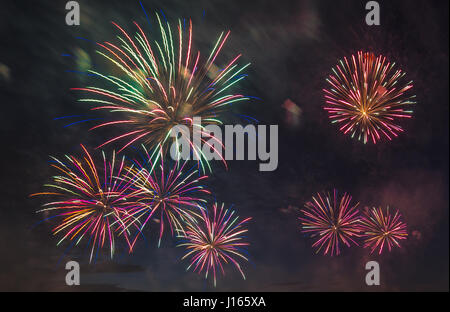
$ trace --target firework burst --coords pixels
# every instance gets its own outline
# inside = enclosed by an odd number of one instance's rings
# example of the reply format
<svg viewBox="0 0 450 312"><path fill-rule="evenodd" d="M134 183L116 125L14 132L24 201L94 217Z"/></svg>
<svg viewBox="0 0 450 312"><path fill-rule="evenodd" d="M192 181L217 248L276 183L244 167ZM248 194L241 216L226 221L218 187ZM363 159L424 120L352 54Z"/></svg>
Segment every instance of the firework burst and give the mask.
<svg viewBox="0 0 450 312"><path fill-rule="evenodd" d="M209 272L212 272L215 287L218 269L225 275L224 264L232 263L245 279L245 275L238 261L240 259L249 260L243 253L243 248L250 244L243 242L242 234L248 232L244 225L252 218L247 218L239 221L239 217L235 215L234 211L228 209L224 209L224 203L219 206L216 202L213 206L212 216L207 213L205 209L201 211L202 217L200 220L193 220L186 225L186 231L184 235L180 236L184 241L177 246L186 246L187 252L182 259L190 258L190 264L187 268L188 271L191 267L200 274L205 271L205 278L208 278Z"/></svg>
<svg viewBox="0 0 450 312"><path fill-rule="evenodd" d="M129 182L133 185L134 195L138 198L136 201L141 207L135 210L133 215L137 220L142 220L141 231L149 221L159 213L158 221L160 225L160 229L158 245L159 247L164 230L165 223L167 222L170 228L171 234L183 232L184 228L183 226L186 221L200 216L201 204L207 201L201 197L210 193L201 183L209 176L200 174L196 167L187 168L187 162L175 162L171 165L164 162L162 147L160 146L156 162L152 161L152 157L144 147L145 155L144 163L135 160L136 165L126 169L129 173Z"/></svg>
<svg viewBox="0 0 450 312"><path fill-rule="evenodd" d="M305 203L305 208L301 210L305 217L300 217L302 232L307 234L316 239L312 247L317 248L316 254L323 250L324 255L330 253L331 256L340 254L340 244L342 243L349 247L352 243L358 245L354 239L360 236L358 224L359 220L358 211L356 208L358 204L351 206L351 196L345 194L339 199L336 189L332 195L328 194L322 194L318 193L317 197L313 197L312 201Z"/></svg>
<svg viewBox="0 0 450 312"><path fill-rule="evenodd" d="M117 44L106 42L97 44L101 49L97 52L115 67L120 74L116 75L106 75L93 71L89 71L103 80L108 87L101 88L93 86L73 89L83 91L93 96L79 100L94 104L93 110L105 110L121 118L99 124L91 129L122 124L125 128L124 133L108 140L98 147L117 141L124 142L119 152L137 141L151 149L161 144L166 152L171 143L177 141L170 134L173 126L185 126L191 133L185 133L184 137L192 138L193 131L200 131L203 136L201 145L205 144L214 150L213 141L223 146L221 141L207 131L203 131L205 125L221 125L220 116L226 106L236 102L250 99L242 94L231 93L231 87L246 77L243 72L248 65L241 66L237 65L240 54L227 63L219 63L219 54L231 32L221 33L211 52L207 58L202 57L199 52L194 52L192 22L185 26L180 19L176 28L164 21L156 14L159 26L160 40L150 40L139 25L134 21L137 31L133 36L113 22L120 33ZM189 144L194 158L200 162L204 170L204 161L211 170L201 148L190 139ZM201 117L202 125L195 125L193 117Z"/></svg>
<svg viewBox="0 0 450 312"><path fill-rule="evenodd" d="M397 209L394 215L390 214L388 206L385 213L380 206L379 208L372 208L365 211L360 223L361 223L362 236L364 240L364 248L370 248L372 253L378 248L378 253L381 254L385 245L390 252L394 246L401 247L398 241L407 239L406 223L401 221L401 215Z"/></svg>
<svg viewBox="0 0 450 312"><path fill-rule="evenodd" d="M333 69L333 73L328 77L329 89L324 89L326 104L324 108L328 113L331 120L339 125L342 132L365 142L371 141L375 144L383 137L391 140L404 130L398 123L399 119L412 118L412 112L410 108L414 101L415 96L410 94L412 87L412 82L405 82L405 73L395 67L395 63L388 62L384 56L375 57L373 53L358 52L356 58L353 54L350 59L345 58Z"/></svg>
<svg viewBox="0 0 450 312"><path fill-rule="evenodd" d="M88 239L88 248L90 245L90 262L93 258L94 251L109 246L109 252L112 259L114 254L116 237L120 236L124 238L130 248L131 247L129 238L131 225L139 223L133 218L133 210L140 206L132 202L133 195L129 183L125 182L126 174L124 170L124 158L117 160L114 152L111 161L107 160L103 151L103 167L98 167L85 147L81 145L85 155L81 160L73 156L66 156L65 162L52 157L55 163L51 165L58 170L59 175L53 177L53 183L44 185L52 190L45 192L33 194L30 196L43 195L60 198L43 205L43 209L37 212L57 213L48 219L56 218L61 220L52 230L54 235L61 235L58 245L67 240L72 241L77 245L84 239Z"/></svg>

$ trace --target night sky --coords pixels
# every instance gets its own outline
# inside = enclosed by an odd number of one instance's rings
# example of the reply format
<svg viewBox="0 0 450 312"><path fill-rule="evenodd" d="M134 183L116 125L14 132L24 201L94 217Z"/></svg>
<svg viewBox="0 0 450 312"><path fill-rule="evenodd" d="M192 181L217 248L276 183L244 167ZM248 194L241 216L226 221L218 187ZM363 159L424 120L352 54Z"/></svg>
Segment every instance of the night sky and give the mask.
<svg viewBox="0 0 450 312"><path fill-rule="evenodd" d="M64 127L68 123L54 118L71 115L94 116L87 105L76 101L79 95L68 89L87 85L91 78L71 71L88 67L105 69L92 41L111 41L117 33L109 21L114 21L131 31L133 19L143 26L148 23L138 1L79 1L81 9L81 26L65 25L65 1L11 1L2 4L0 15L0 101L2 108L0 116L2 152L0 190L0 291L144 290L151 291L449 291L449 106L448 1L381 1L381 26L367 26L365 22L365 1L326 1L300 0L258 1L226 0L184 1L178 0L142 1L148 14L161 10L172 23L179 18L192 18L195 44L205 55L221 30L231 29L231 36L221 55L230 58L242 52L244 62L251 62L247 78L240 86L244 93L261 99L233 106L226 118L230 123L243 123L235 116L243 114L255 117L262 124L279 124L279 166L275 172L259 172L257 161L229 161L229 171L217 162L207 184L218 200L233 205L241 217L253 217L248 227L250 261L243 264L247 279L243 280L238 272L230 266L215 288L200 275L185 271L188 262L180 260L184 250L175 247L176 241L167 235L157 249L158 227L150 228L131 256L121 247L114 261L101 260L89 265L88 251L82 248L72 249L65 254L67 245L56 247L57 239L50 234L51 223L38 223L44 216L35 213L44 202L28 195L39 191L55 172L50 168L49 155L60 157L69 153L80 155L80 142L93 149L106 140L105 132L88 131L93 123L82 123ZM377 144L364 144L343 134L331 123L322 107L325 78L338 60L360 50L382 54L397 64L414 82L414 92L417 96L413 119L402 122L405 132L391 142L384 140ZM362 248L343 248L341 255L333 257L316 254L311 247L312 241L299 231L299 210L316 192L334 189L350 193L361 206L388 206L400 210L408 226L409 237L400 248L380 256ZM65 262L75 259L81 263L81 286L71 288L65 285ZM381 271L381 286L368 287L365 283L365 262L378 260ZM298 123L293 124L283 104L289 99L300 108Z"/></svg>

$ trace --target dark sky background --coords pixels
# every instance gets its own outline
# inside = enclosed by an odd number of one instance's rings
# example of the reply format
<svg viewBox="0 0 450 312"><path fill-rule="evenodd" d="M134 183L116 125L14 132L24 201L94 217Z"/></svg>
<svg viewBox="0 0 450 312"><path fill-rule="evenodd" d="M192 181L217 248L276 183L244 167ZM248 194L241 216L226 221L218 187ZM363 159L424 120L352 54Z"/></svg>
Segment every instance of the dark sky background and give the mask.
<svg viewBox="0 0 450 312"><path fill-rule="evenodd" d="M131 31L133 19L145 26L147 22L138 1L81 1L81 26L70 27L65 24L65 1L10 1L2 4L0 15L0 102L2 109L0 116L2 152L0 190L0 291L111 290L183 291L425 291L449 289L449 119L448 1L381 1L381 26L366 26L365 21L365 1L284 0L274 1L211 0L199 1L143 1L148 14L161 9L171 22L181 17L192 17L195 43L204 53L222 30L230 29L232 33L222 55L229 58L241 52L245 61L252 63L241 89L262 100L233 107L233 112L253 116L265 124L279 124L279 168L274 172L259 172L257 161L230 161L228 172L217 163L208 185L219 200L235 206L241 216L254 218L249 225L250 262L244 264L247 281L230 267L215 289L199 275L185 271L187 263L180 260L183 252L168 235L163 241L161 248L157 248L157 230L153 227L147 234L147 242L141 241L132 255L120 251L114 261L102 261L89 265L87 251L78 248L64 255L64 247L57 247L48 224L35 225L43 217L36 213L43 201L28 198L29 194L40 191L53 173L48 164L48 157L80 152L79 142L94 148L105 139L102 132L88 132L89 124L79 124L64 128L65 123L52 119L69 115L92 115L85 105L76 102L77 96L68 88L84 86L87 80L85 76L66 71L75 70L84 64L61 54L89 55L93 66L98 66L93 44L78 37L96 41L111 40L116 33L109 21L114 21ZM413 81L418 103L414 109L414 118L403 123L406 132L391 142L383 141L376 145L365 145L342 134L329 120L322 108L326 76L339 59L363 49L383 54L398 64ZM300 233L298 220L299 210L314 193L334 188L351 193L361 206L390 206L400 210L408 226L409 239L403 242L403 248L377 256L362 248L344 248L342 255L335 257L316 255L311 248L311 240ZM75 289L65 286L65 263L71 259L81 261L81 286ZM365 286L365 263L370 260L379 261L381 270L381 287ZM297 127L288 124L283 103L288 99L292 100L302 111Z"/></svg>

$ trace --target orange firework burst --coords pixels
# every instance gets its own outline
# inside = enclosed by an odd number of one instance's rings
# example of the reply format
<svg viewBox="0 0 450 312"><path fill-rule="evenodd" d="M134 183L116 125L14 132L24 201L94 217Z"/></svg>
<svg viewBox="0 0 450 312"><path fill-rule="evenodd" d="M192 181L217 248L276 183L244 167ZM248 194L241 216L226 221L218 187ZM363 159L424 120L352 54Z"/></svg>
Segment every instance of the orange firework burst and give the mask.
<svg viewBox="0 0 450 312"><path fill-rule="evenodd" d="M333 73L328 77L329 89L324 89L326 104L324 108L328 113L332 123L338 123L345 134L350 133L352 137L356 137L366 143L370 140L375 144L383 137L390 140L405 130L396 122L403 118L411 118L413 111L408 107L414 104L415 96L410 94L412 87L412 81L404 82L405 73L395 67L395 63L389 63L383 55L377 57L372 53L357 52L357 56L352 55L350 59L344 58L336 67L332 69Z"/></svg>

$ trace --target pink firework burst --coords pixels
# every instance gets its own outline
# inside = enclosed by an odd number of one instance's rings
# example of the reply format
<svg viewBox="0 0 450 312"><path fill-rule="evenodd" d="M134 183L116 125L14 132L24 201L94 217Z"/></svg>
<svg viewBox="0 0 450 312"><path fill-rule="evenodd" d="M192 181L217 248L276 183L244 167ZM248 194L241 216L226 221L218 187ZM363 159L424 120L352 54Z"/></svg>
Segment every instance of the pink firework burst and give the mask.
<svg viewBox="0 0 450 312"><path fill-rule="evenodd" d="M128 167L129 181L133 186L134 194L138 199L136 200L140 207L134 210L133 215L137 220L142 220L140 229L141 231L152 218L156 218L160 228L158 246L160 245L166 222L169 225L171 234L183 232L185 222L194 218L200 217L200 205L206 202L204 196L210 194L210 191L205 188L201 183L209 176L200 174L198 166L189 168L186 161L164 162L164 155L161 145L156 158L153 162L153 155L150 155L144 146L145 156L144 162L135 161L136 166ZM135 237L134 244L138 236Z"/></svg>
<svg viewBox="0 0 450 312"><path fill-rule="evenodd" d="M301 211L305 217L300 217L302 232L310 235L315 241L312 246L317 249L317 254L323 249L324 256L329 253L331 256L340 254L340 244L344 244L349 247L353 244L358 245L354 238L359 237L359 213L357 209L358 203L351 206L351 196L345 193L340 199L336 190L333 190L333 197L329 194L322 194L318 193L317 197L313 197L311 201L307 202Z"/></svg>
<svg viewBox="0 0 450 312"><path fill-rule="evenodd" d="M135 144L144 144L150 149L162 145L165 153L176 140L171 135L173 126L182 126L190 132L183 131L186 137L195 130L202 131L201 143L216 149L210 140L222 145L220 138L200 129L194 122L194 117L200 117L203 125L222 125L221 116L230 104L250 100L247 96L232 91L246 76L243 71L251 64L239 65L240 54L224 63L220 54L230 35L229 31L220 33L208 57L200 54L194 47L193 26L191 20L186 26L181 19L175 26L163 20L156 13L159 29L152 32L150 38L135 21L136 33L129 33L113 22L119 33L117 43L109 42L97 43L99 48L98 52L106 61L114 67L114 71L103 73L90 70L89 73L98 77L98 85L72 89L84 92L85 96L80 101L94 104L93 110L102 110L110 119L91 128L116 127L121 130L121 134L114 136L99 146L122 142L119 151ZM188 140L192 152L205 170L209 164L208 159L203 153L201 147L192 140Z"/></svg>
<svg viewBox="0 0 450 312"><path fill-rule="evenodd" d="M138 221L133 218L134 210L139 208L139 204L133 202L133 192L126 178L126 173L124 169L124 157L117 159L114 152L110 161L102 151L103 161L102 166L98 166L85 147L81 145L85 157L79 158L69 155L63 162L52 157L55 163L51 166L57 169L59 174L52 178L52 183L45 185L50 191L33 194L30 196L43 195L58 198L43 205L43 209L38 212L46 212L51 215L50 219L60 220L52 230L53 234L61 236L58 245L67 240L72 241L77 245L86 239L90 248L90 261L92 261L94 252L108 246L110 251L110 258L114 257L116 236L120 236L124 238L131 250L130 238L132 228L137 229Z"/></svg>
<svg viewBox="0 0 450 312"><path fill-rule="evenodd" d="M361 224L362 236L364 240L364 248L370 248L372 254L377 248L380 255L386 245L390 252L394 246L401 247L398 241L407 239L408 233L407 235L406 223L400 221L402 217L398 210L392 215L389 210L388 206L385 212L381 207L377 208L374 207L364 212L363 216L361 219Z"/></svg>
<svg viewBox="0 0 450 312"><path fill-rule="evenodd" d="M244 226L251 218L240 220L233 210L225 209L222 203L219 207L217 203L213 205L213 210L211 215L204 210L201 211L202 217L200 220L193 220L187 223L185 235L180 236L184 241L177 246L186 246L187 252L182 259L190 258L190 264L187 269L194 268L193 270L199 273L205 272L205 278L207 278L210 271L212 271L214 283L216 287L216 278L218 269L225 275L224 264L231 262L245 280L245 275L238 261L239 259L248 261L248 259L244 254L244 247L250 245L244 241L242 235L248 231Z"/></svg>
<svg viewBox="0 0 450 312"><path fill-rule="evenodd" d="M326 104L324 108L328 113L332 123L338 123L343 134L349 134L366 143L371 140L374 144L383 137L391 140L404 130L398 123L399 119L411 118L413 112L410 107L416 103L412 100L416 97L410 93L413 86L412 81L408 82L404 81L405 73L399 69L395 69L395 63L391 63L382 55L377 57L372 53L358 52L356 56L352 55L350 59L342 59L327 79L330 88L324 90Z"/></svg>

